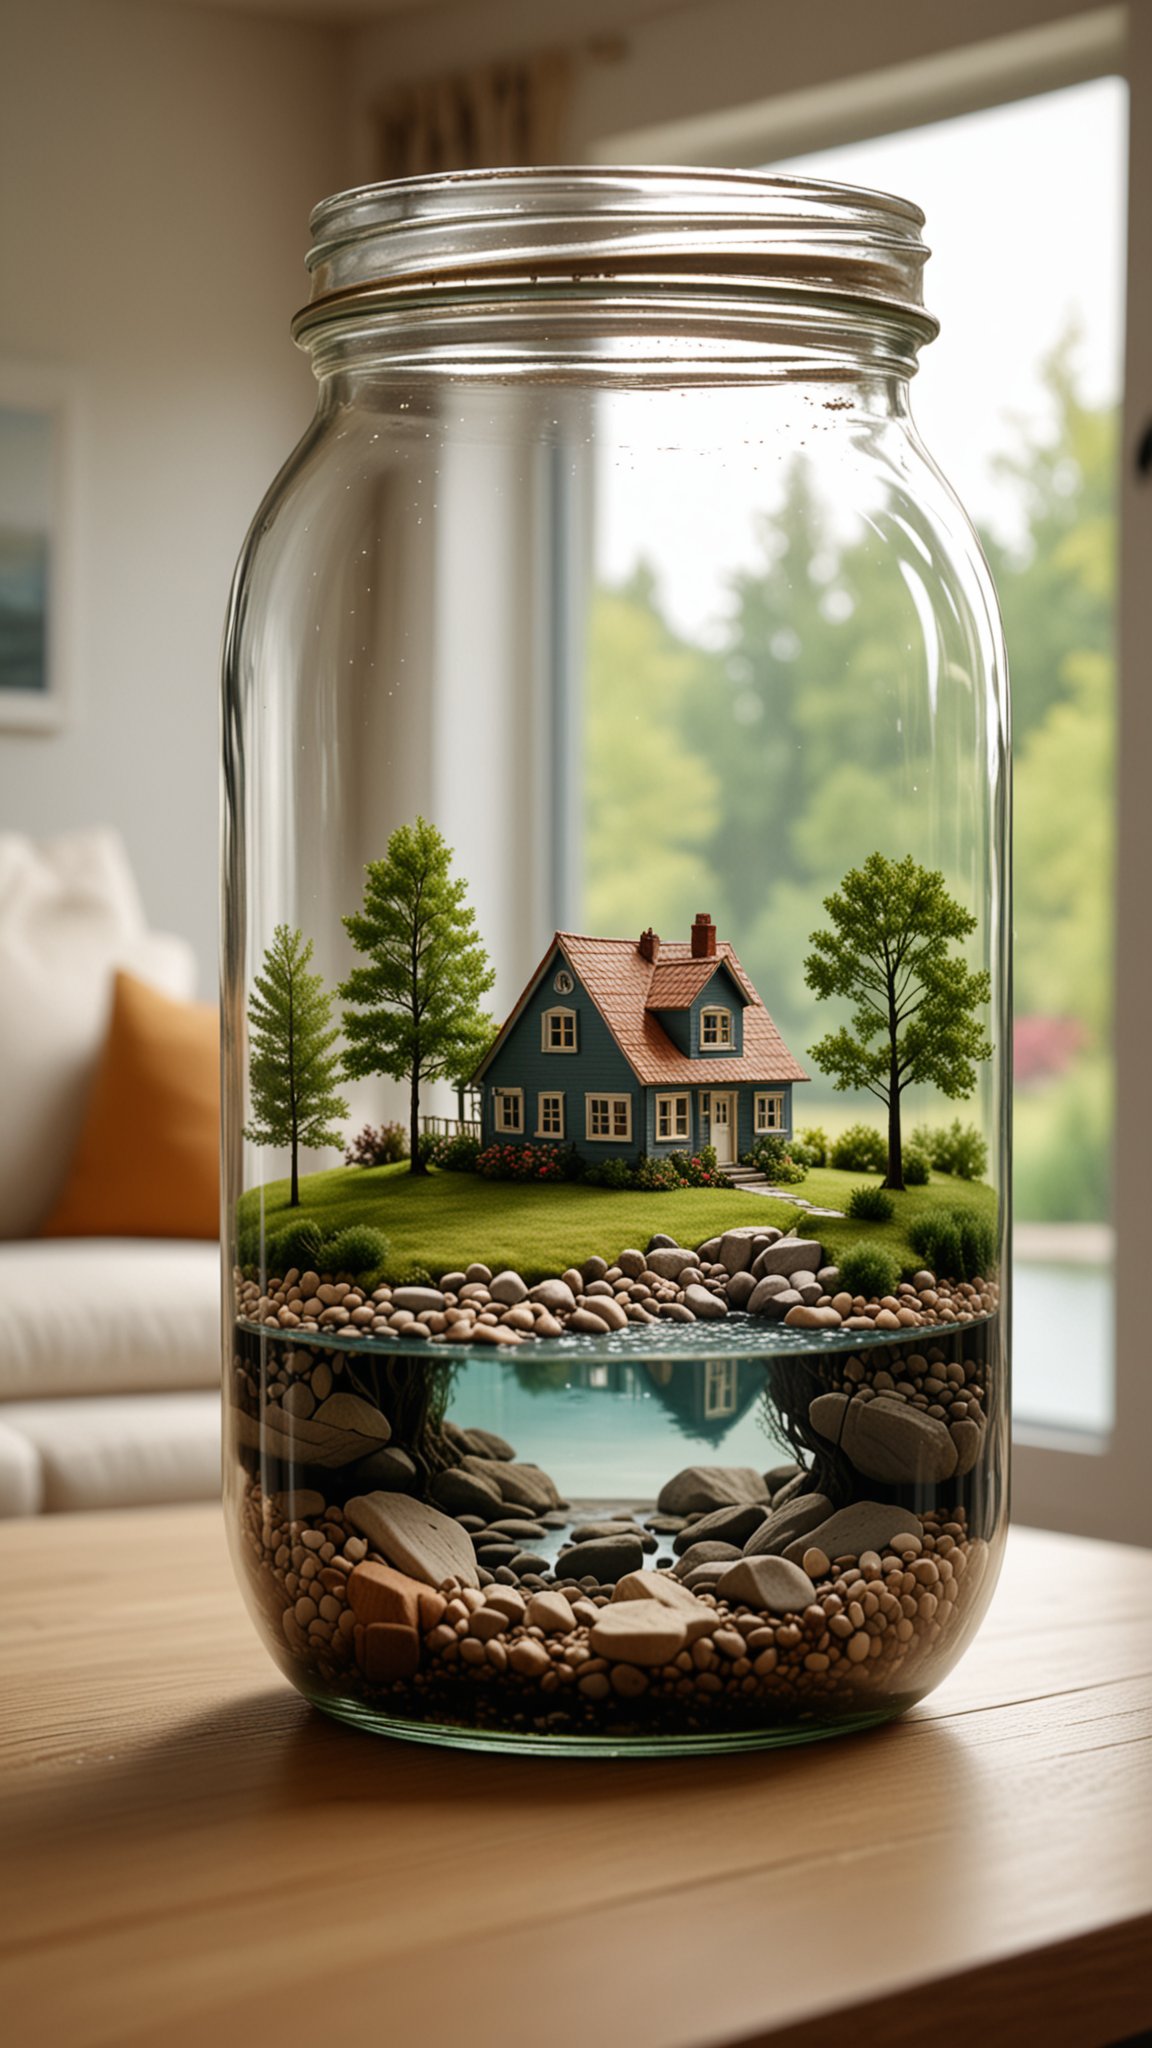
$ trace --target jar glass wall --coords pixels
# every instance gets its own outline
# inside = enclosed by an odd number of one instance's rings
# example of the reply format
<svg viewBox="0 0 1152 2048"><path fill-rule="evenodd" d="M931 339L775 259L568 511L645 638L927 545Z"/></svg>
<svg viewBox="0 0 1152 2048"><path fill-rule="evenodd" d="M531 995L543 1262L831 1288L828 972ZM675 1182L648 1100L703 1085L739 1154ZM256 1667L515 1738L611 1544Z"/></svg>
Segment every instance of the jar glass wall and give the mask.
<svg viewBox="0 0 1152 2048"><path fill-rule="evenodd" d="M232 1233L224 1313L227 1496L239 1572L275 1656L308 1697L349 1721L431 1740L600 1751L776 1744L890 1717L935 1685L971 1636L992 1589L1004 1531L1007 1449L1007 710L996 606L971 528L911 427L907 383L932 324L920 305L920 216L903 202L789 181L705 173L568 172L414 181L331 200L315 216L314 299L296 325L320 375L318 417L256 518L237 574L225 656L225 1211ZM596 568L606 524L663 579L740 588L746 629L739 666L667 630L640 581L608 587ZM843 1104L824 1142L804 1098Z"/></svg>

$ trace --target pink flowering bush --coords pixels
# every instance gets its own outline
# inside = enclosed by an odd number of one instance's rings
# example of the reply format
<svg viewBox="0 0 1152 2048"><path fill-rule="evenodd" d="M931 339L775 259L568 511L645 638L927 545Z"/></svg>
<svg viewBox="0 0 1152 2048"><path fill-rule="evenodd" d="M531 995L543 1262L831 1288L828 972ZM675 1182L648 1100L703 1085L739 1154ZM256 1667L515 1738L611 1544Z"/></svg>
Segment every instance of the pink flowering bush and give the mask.
<svg viewBox="0 0 1152 2048"><path fill-rule="evenodd" d="M564 1149L558 1146L526 1143L514 1144L497 1142L489 1146L476 1157L475 1170L480 1176L491 1179L524 1182L555 1182L570 1178Z"/></svg>

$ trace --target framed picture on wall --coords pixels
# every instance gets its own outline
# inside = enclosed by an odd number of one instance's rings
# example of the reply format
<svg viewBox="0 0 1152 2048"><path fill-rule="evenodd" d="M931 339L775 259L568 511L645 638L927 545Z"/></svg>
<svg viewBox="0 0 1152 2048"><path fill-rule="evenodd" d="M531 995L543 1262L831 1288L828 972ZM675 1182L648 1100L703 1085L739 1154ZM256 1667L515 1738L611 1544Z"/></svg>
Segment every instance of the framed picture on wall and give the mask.
<svg viewBox="0 0 1152 2048"><path fill-rule="evenodd" d="M65 373L0 361L0 731L54 731L65 722L72 686L71 640L73 624L73 480L75 453L75 391Z"/></svg>

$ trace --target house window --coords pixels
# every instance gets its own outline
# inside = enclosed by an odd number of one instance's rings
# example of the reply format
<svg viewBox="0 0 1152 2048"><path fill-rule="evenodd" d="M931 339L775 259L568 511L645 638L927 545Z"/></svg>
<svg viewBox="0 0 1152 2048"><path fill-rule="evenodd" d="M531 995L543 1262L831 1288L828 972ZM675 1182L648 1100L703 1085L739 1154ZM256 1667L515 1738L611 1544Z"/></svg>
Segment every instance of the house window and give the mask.
<svg viewBox="0 0 1152 2048"><path fill-rule="evenodd" d="M555 1007L543 1013L542 1024L542 1049L549 1052L565 1052L574 1053L576 1049L576 1012L570 1008Z"/></svg>
<svg viewBox="0 0 1152 2048"><path fill-rule="evenodd" d="M730 1416L736 1412L738 1401L738 1361L732 1358L705 1360L704 1395L704 1415L707 1420Z"/></svg>
<svg viewBox="0 0 1152 2048"><path fill-rule="evenodd" d="M560 1092L541 1092L538 1096L537 1136L554 1139L564 1138L564 1095Z"/></svg>
<svg viewBox="0 0 1152 2048"><path fill-rule="evenodd" d="M586 1100L586 1135L589 1140L613 1142L630 1142L632 1135L632 1098L627 1094L587 1095Z"/></svg>
<svg viewBox="0 0 1152 2048"><path fill-rule="evenodd" d="M758 1135L782 1130L784 1126L783 1096L779 1094L765 1093L757 1093L754 1098L754 1132Z"/></svg>
<svg viewBox="0 0 1152 2048"><path fill-rule="evenodd" d="M656 1134L659 1141L690 1138L690 1113L689 1098L687 1094L666 1094L656 1096Z"/></svg>
<svg viewBox="0 0 1152 2048"><path fill-rule="evenodd" d="M494 1092L495 1126L497 1132L522 1134L524 1127L524 1092L522 1088L508 1089L497 1088Z"/></svg>
<svg viewBox="0 0 1152 2048"><path fill-rule="evenodd" d="M701 1011L701 1044L706 1047L730 1047L733 1042L731 1011L723 1008L711 1007Z"/></svg>

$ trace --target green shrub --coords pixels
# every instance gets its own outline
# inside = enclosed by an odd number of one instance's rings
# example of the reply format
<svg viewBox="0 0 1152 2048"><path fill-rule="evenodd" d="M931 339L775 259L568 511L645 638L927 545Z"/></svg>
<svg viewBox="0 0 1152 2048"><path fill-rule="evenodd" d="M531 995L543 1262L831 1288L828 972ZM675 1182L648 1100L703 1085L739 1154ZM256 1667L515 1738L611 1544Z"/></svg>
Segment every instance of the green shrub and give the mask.
<svg viewBox="0 0 1152 2048"><path fill-rule="evenodd" d="M824 1168L828 1162L829 1143L826 1132L821 1127L806 1127L801 1132L798 1139L793 1139L791 1147L792 1158L809 1168Z"/></svg>
<svg viewBox="0 0 1152 2048"><path fill-rule="evenodd" d="M309 1269L320 1270L325 1250L323 1233L318 1224L308 1219L301 1219L281 1228L268 1238L265 1245L265 1269L268 1276L282 1277L294 1267L302 1272Z"/></svg>
<svg viewBox="0 0 1152 2048"><path fill-rule="evenodd" d="M374 1285L383 1271L389 1251L389 1241L382 1231L366 1225L355 1224L347 1226L324 1244L321 1256L325 1266L334 1273L349 1273L360 1285Z"/></svg>
<svg viewBox="0 0 1152 2048"><path fill-rule="evenodd" d="M834 1169L852 1172L887 1172L887 1144L883 1135L873 1127L859 1122L845 1130L833 1143L830 1155L830 1164Z"/></svg>
<svg viewBox="0 0 1152 2048"><path fill-rule="evenodd" d="M619 1191L627 1190L634 1185L634 1171L627 1160L619 1158L610 1158L595 1163L588 1167L585 1176L586 1182L591 1185Z"/></svg>
<svg viewBox="0 0 1152 2048"><path fill-rule="evenodd" d="M475 1172L481 1148L479 1140L471 1135L461 1133L450 1137L441 1137L433 1141L428 1154L429 1162L444 1171Z"/></svg>
<svg viewBox="0 0 1152 2048"><path fill-rule="evenodd" d="M889 1223L895 1215L895 1204L891 1196L883 1188L868 1185L854 1188L849 1195L846 1206L846 1213L854 1219L878 1223Z"/></svg>
<svg viewBox="0 0 1152 2048"><path fill-rule="evenodd" d="M930 1177L930 1160L924 1152L910 1149L903 1154L903 1176L906 1187L915 1187L927 1185Z"/></svg>
<svg viewBox="0 0 1152 2048"><path fill-rule="evenodd" d="M971 1281L977 1277L990 1278L997 1268L997 1238L995 1228L989 1220L970 1211L958 1208L934 1213L915 1220L908 1232L908 1239L916 1253L938 1278L956 1281Z"/></svg>
<svg viewBox="0 0 1152 2048"><path fill-rule="evenodd" d="M778 1135L766 1134L756 1138L750 1149L742 1158L742 1163L759 1169L773 1182L780 1185L800 1184L806 1178L807 1167L795 1158L789 1141Z"/></svg>
<svg viewBox="0 0 1152 2048"><path fill-rule="evenodd" d="M657 1192L677 1189L684 1185L672 1155L654 1158L646 1155L638 1162L630 1185L645 1192Z"/></svg>
<svg viewBox="0 0 1152 2048"><path fill-rule="evenodd" d="M668 1156L679 1177L679 1185L687 1187L728 1186L725 1176L719 1171L715 1149L707 1144L698 1153L690 1155L684 1152L676 1152Z"/></svg>
<svg viewBox="0 0 1152 2048"><path fill-rule="evenodd" d="M968 1180L982 1179L988 1167L988 1146L977 1126L971 1124L965 1125L957 1117L946 1129L920 1125L913 1130L909 1143L910 1149L925 1154L934 1170Z"/></svg>
<svg viewBox="0 0 1152 2048"><path fill-rule="evenodd" d="M900 1278L899 1263L887 1247L875 1241L864 1239L849 1247L837 1260L839 1273L838 1290L869 1299L891 1295Z"/></svg>

